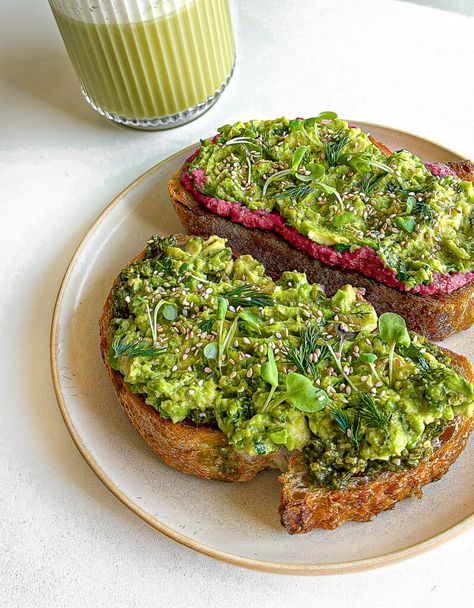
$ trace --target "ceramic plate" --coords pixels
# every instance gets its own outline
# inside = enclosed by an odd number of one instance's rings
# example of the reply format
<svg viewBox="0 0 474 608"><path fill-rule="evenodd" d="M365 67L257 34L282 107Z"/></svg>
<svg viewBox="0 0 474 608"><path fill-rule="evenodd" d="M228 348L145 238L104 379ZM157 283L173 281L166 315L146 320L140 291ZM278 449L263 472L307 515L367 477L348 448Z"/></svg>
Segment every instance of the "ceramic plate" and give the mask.
<svg viewBox="0 0 474 608"><path fill-rule="evenodd" d="M213 557L243 566L282 573L317 574L358 570L377 566L414 555L454 536L473 524L474 487L472 483L474 452L472 443L441 481L426 488L423 500L408 499L369 523L349 523L334 531L316 531L300 536L289 536L280 525L278 515L279 485L276 472L261 473L251 482L236 485L203 480L180 473L166 466L145 445L117 404L99 355L98 319L107 294L116 275L143 246L152 233L168 234L182 230L167 196L167 183L194 146L161 162L136 180L105 209L80 245L69 266L59 293L53 320L51 346L53 379L60 408L69 431L79 450L100 479L128 507L157 530L180 543ZM458 160L458 155L424 139L395 130L359 122L362 128L371 132L394 149L408 148L426 160ZM446 346L471 357L474 353L473 330L448 339Z"/></svg>

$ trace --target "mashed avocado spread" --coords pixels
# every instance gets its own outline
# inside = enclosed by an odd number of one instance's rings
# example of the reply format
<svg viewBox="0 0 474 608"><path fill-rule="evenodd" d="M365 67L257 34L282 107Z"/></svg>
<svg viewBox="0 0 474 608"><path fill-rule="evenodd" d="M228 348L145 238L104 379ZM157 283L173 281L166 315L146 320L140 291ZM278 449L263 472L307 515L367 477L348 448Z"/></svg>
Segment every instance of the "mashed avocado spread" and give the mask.
<svg viewBox="0 0 474 608"><path fill-rule="evenodd" d="M220 127L218 136L201 141L201 147L189 166L188 175L197 191L209 197L242 205L247 209L255 211L277 212L289 226L315 243L335 249L338 253L355 252L363 247L370 248L393 274L394 279L405 289L429 285L439 278L454 273L471 273L474 269L474 185L453 175L442 177L433 175L415 154L402 149L386 157L371 141L368 135L328 111L315 118L290 120L284 118L273 120L257 120Z"/></svg>
<svg viewBox="0 0 474 608"><path fill-rule="evenodd" d="M113 309L115 334L108 356L110 365L121 373L133 392L138 393L164 417L176 422L187 420L220 428L235 449L251 454L266 454L282 448L304 451L314 482L337 488L353 475L364 475L380 469L409 469L433 449L449 422L457 415L472 416L474 405L474 385L462 377L439 348L407 330L401 317L387 313L379 318L357 290L347 284L329 299L318 284L309 284L304 274L285 271L277 282L265 274L264 267L250 256L234 257L223 239L190 237L185 246L179 246L173 237L154 237L148 242L146 257L123 270L113 290Z"/></svg>

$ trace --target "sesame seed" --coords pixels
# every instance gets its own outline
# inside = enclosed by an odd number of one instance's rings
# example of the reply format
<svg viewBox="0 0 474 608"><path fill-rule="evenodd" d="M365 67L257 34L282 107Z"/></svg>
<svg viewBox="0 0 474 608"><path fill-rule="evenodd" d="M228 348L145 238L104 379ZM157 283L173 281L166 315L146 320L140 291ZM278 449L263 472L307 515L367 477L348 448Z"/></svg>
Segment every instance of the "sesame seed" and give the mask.
<svg viewBox="0 0 474 608"><path fill-rule="evenodd" d="M208 374L212 372L212 369L208 367L206 367L205 369L204 367L204 372Z"/></svg>
<svg viewBox="0 0 474 608"><path fill-rule="evenodd" d="M251 368L249 368L246 373L246 377L249 378L251 378L253 374L253 369Z"/></svg>

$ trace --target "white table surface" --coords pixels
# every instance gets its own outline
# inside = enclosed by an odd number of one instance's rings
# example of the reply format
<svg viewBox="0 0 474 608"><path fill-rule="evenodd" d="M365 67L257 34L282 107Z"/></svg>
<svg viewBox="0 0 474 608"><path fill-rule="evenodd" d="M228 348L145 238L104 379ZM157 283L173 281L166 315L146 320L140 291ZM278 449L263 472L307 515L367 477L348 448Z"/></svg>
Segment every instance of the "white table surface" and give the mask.
<svg viewBox="0 0 474 608"><path fill-rule="evenodd" d="M472 573L474 529L424 555L379 570L320 578L288 577L249 571L206 558L161 536L131 513L101 484L78 453L60 417L51 383L48 355L50 322L55 296L71 255L97 215L123 187L160 159L214 131L216 126L240 118L309 115L331 108L341 115L398 127L438 141L464 155L473 157L472 65L474 20L468 16L393 0L316 0L310 1L242 0L238 17L238 60L235 75L224 96L209 113L187 126L168 132L144 133L112 126L89 109L79 96L78 85L45 0L2 0L0 23L0 258L0 387L0 606L116 606L273 606L468 606L474 590Z"/></svg>

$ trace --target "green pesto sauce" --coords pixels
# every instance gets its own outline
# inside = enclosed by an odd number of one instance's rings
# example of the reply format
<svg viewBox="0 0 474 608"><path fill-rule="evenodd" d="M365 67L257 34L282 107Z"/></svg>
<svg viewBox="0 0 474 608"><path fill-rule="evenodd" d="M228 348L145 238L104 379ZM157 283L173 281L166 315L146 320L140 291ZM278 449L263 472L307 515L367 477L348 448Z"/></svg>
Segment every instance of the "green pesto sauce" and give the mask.
<svg viewBox="0 0 474 608"><path fill-rule="evenodd" d="M277 282L266 275L263 266L248 255L234 259L224 240L213 236L206 241L192 236L184 247L177 246L174 239L154 237L148 243L146 259L132 263L120 276L112 297L116 334L109 355L109 363L124 375L125 381L164 417L176 422L186 419L219 427L236 449L251 454L266 454L282 448L304 451L315 482L338 487L353 474L369 474L375 470L411 467L430 450L448 422L458 415L472 416L474 404L474 386L461 377L438 348L413 333L411 347L396 347L391 386L388 379L388 345L378 336L376 312L357 290L347 285L329 299L319 285L309 283L303 273L285 272ZM311 398L302 408L288 392L288 377L297 373L310 388ZM378 412L389 421L385 431L360 414L361 395L369 395ZM310 364L301 369L293 358L310 330L312 336ZM337 412L351 422L358 421L358 441L337 422ZM277 369L277 380L273 388L266 373L271 349ZM365 352L377 357L374 363L366 362ZM341 354L339 368L331 353Z"/></svg>
<svg viewBox="0 0 474 608"><path fill-rule="evenodd" d="M397 279L410 288L418 284L430 284L434 272L443 273L474 271L474 185L452 176L441 178L433 176L415 155L405 150L398 151L386 158L359 128L349 128L347 122L336 118L327 122L315 119L289 121L282 118L274 120L242 122L221 127L217 141L203 140L199 154L191 164L190 169L202 169L206 172L205 194L225 200L241 203L251 209L276 210L299 232L318 244L337 247L339 251L349 248L353 251L363 246L372 247L388 268L395 269ZM296 169L292 166L295 150L302 147L303 156Z"/></svg>

